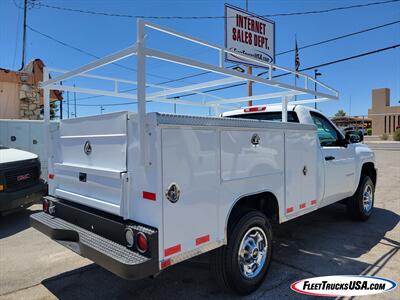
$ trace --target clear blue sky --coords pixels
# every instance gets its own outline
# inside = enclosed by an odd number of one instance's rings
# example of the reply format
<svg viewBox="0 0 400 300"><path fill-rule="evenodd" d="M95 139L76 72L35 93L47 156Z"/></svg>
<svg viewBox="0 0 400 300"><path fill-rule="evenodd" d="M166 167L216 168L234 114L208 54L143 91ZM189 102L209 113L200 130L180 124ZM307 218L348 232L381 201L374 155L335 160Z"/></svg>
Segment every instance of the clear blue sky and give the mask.
<svg viewBox="0 0 400 300"><path fill-rule="evenodd" d="M319 108L331 117L338 109L343 109L349 114L351 98L351 115L365 115L371 103L371 89L376 88L387 87L391 89L391 104L396 105L400 99L400 48L395 49L318 69L323 75L319 80L339 90L341 97L340 101L321 104ZM136 35L136 20L132 18L120 18L85 14L58 10L37 6L28 11L28 25L37 30L72 45L99 56L111 53L134 43ZM296 34L299 47L312 43L394 21L400 20L400 2L325 13L296 16L286 16L270 18L276 22L276 51L279 52L294 48L294 38ZM39 3L76 9L90 10L121 14L163 16L219 16L224 14L224 1L214 0L149 0L145 1L109 0L53 0L40 0ZM300 69L400 43L400 28L398 24L300 51ZM16 69L20 68L23 12L16 5L22 6L24 0L0 0L0 68ZM63 46L27 29L27 61L39 57L49 66L70 69L91 61L92 57ZM380 0L334 1L325 1L249 0L249 10L260 15L291 12L317 10L374 2ZM224 40L224 19L200 20L163 20L151 20L151 21L200 38L222 45ZM149 32L148 41L150 46L201 60L207 62L216 62L216 54L199 46L194 46ZM194 69L172 67L168 64L150 61L147 69L149 82L156 83L200 72ZM136 76L134 72L113 65L95 73L120 77L134 80ZM113 99L104 97L78 100L78 105L119 103L128 101L124 99ZM277 56L277 65L294 68L294 53ZM78 116L100 113L100 107L78 106ZM234 97L245 95L245 87L224 90L219 95ZM178 113L207 114L208 110L178 106ZM149 104L149 110L173 111L172 105ZM105 112L128 109L135 110L134 104L124 106L105 106ZM189 79L184 83L201 81L214 78L210 76ZM244 7L245 0L230 0L229 4ZM135 68L135 59L128 59L120 63ZM90 86L97 87L99 83L87 82ZM183 81L169 86L181 86ZM78 94L77 99L89 96Z"/></svg>

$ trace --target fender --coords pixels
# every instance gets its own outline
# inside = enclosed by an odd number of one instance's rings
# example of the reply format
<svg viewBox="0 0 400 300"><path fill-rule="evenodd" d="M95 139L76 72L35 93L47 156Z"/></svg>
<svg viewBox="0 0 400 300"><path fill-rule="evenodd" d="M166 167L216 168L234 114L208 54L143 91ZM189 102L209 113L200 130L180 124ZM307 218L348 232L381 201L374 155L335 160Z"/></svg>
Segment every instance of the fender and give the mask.
<svg viewBox="0 0 400 300"><path fill-rule="evenodd" d="M355 181L353 187L353 194L355 193L358 187L359 181L360 183L361 174L363 166L367 163L372 163L375 167L376 168L375 158L375 154L367 145L363 144L355 144Z"/></svg>
<svg viewBox="0 0 400 300"><path fill-rule="evenodd" d="M224 244L227 244L227 236L228 224L233 208L242 200L246 198L250 199L253 198L257 198L263 194L264 194L264 199L269 198L266 200L270 201L274 201L277 209L279 223L281 223L281 216L284 216L284 212L280 210L284 208L279 207L279 201L275 194L270 190L262 190L254 193L245 194L240 196L233 201L228 211L225 219L224 232ZM254 199L255 204L258 199ZM264 208L261 208L261 212L262 210Z"/></svg>

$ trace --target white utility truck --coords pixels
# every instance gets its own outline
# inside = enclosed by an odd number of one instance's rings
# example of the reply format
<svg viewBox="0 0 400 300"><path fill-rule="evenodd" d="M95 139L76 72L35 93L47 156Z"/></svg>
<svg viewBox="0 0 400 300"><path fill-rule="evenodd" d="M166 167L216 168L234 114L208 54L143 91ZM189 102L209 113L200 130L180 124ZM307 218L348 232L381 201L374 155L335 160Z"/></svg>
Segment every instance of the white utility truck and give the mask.
<svg viewBox="0 0 400 300"><path fill-rule="evenodd" d="M133 46L72 71L45 69L45 80L42 84L45 101L45 121L49 126L49 90L54 89L131 99L139 104L137 113L120 112L60 121L57 129L46 126L49 176L49 195L44 198L43 207L44 211L31 216L31 225L66 247L86 257L123 278L138 279L154 275L175 264L211 250L212 266L219 281L227 288L241 294L247 294L255 290L262 282L270 266L272 251L271 221L282 223L338 201L345 201L354 219L366 220L372 212L376 172L373 152L364 145L347 140L331 122L319 112L298 104L339 99L336 91L307 75L263 62L269 71L268 79L238 72L223 66L223 54L232 53L252 63L255 59L160 26L138 20L138 42ZM152 58L209 71L225 78L178 87L165 87L145 82L145 58ZM160 51L146 46L144 38L146 28L202 45L218 51L219 65L214 65ZM281 105L252 106L224 113L218 117L201 117L146 112L146 101L213 107L216 111L224 106L251 100L254 101L281 98ZM188 92L205 96L204 89L249 81L266 88L271 87L273 92L246 97L224 99L217 95L209 101L186 101L173 96ZM137 81L111 78L88 72L131 55L137 55ZM113 83L113 89L98 90L68 85L68 79L79 77ZM275 80L273 74L280 71L299 76L298 82L305 80L301 88ZM122 92L119 88L120 83L137 85L135 93ZM318 84L318 92L308 88L310 82ZM299 99L310 94L312 99Z"/></svg>
<svg viewBox="0 0 400 300"><path fill-rule="evenodd" d="M40 178L41 172L41 165L38 157L36 154L16 149L5 147L0 144L0 215L7 214L19 208L40 200L46 191L45 181Z"/></svg>
<svg viewBox="0 0 400 300"><path fill-rule="evenodd" d="M41 166L41 174L42 178L47 179L47 159L44 155L44 146L43 142L44 132L44 122L41 120L31 120L9 119L0 119L0 145L11 148L18 149L36 154L40 160ZM57 121L51 121L51 126L56 126Z"/></svg>

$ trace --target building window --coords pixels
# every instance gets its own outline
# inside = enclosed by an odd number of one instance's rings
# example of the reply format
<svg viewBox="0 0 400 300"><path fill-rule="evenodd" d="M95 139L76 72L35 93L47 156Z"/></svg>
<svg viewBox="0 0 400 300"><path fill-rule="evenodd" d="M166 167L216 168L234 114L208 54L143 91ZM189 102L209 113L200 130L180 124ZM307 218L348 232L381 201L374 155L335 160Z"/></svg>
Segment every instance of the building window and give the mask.
<svg viewBox="0 0 400 300"><path fill-rule="evenodd" d="M384 115L384 133L388 132L387 131L386 125L387 119L386 115L385 117Z"/></svg>
<svg viewBox="0 0 400 300"><path fill-rule="evenodd" d="M395 123L396 124L395 120L396 118L395 114L394 116L393 114L393 132L395 132L396 127Z"/></svg>
<svg viewBox="0 0 400 300"><path fill-rule="evenodd" d="M400 128L400 115L398 115L398 125Z"/></svg>

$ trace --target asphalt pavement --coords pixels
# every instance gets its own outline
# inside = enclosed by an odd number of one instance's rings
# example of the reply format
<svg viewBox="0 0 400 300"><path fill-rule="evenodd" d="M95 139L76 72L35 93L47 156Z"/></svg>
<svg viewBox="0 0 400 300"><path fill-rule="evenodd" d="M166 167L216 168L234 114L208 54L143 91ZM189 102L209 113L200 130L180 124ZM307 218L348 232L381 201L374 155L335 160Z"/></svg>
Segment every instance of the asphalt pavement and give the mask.
<svg viewBox="0 0 400 300"><path fill-rule="evenodd" d="M316 276L346 274L359 274L384 277L400 282L399 274L400 266L400 216L400 151L384 150L376 150L376 157L379 170L374 213L367 222L354 222L347 217L345 207L340 204L335 204L286 223L274 227L274 256L269 273L264 283L258 291L243 299L310 299L310 296L300 295L290 290L290 284L297 280ZM226 293L218 287L210 274L207 254L200 258L172 266L155 278L136 281L128 281L121 279L89 261L64 248L29 226L29 214L40 210L39 204L9 216L0 217L0 299L167 299L216 299L239 298ZM361 299L400 299L400 288L391 292Z"/></svg>

